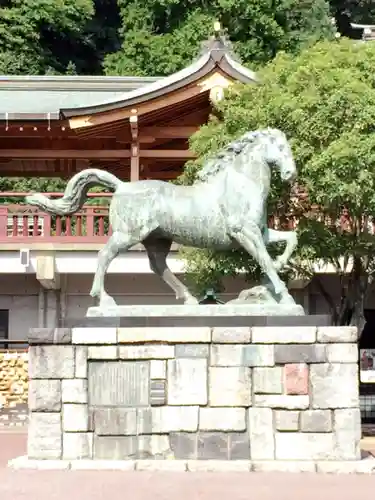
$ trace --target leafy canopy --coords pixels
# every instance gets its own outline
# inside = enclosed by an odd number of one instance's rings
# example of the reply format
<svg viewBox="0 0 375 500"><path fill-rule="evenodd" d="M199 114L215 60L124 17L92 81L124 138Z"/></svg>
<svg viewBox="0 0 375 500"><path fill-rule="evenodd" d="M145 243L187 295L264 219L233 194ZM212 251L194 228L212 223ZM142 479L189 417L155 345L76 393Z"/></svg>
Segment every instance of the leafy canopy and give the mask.
<svg viewBox="0 0 375 500"><path fill-rule="evenodd" d="M375 264L375 239L369 232L372 217L375 212L375 85L375 45L354 43L345 39L336 42L321 42L295 56L281 53L259 73L262 85L236 86L229 90L226 98L216 106L221 120L214 118L192 138L191 146L201 157L199 161L188 163L180 182L190 184L205 158L228 141L247 131L269 126L279 128L285 132L290 140L299 172L298 182L309 193L291 206L286 197L276 205L280 191L274 190L270 197L270 213L278 213L282 219L293 213L300 218L299 230L300 246L296 256L294 269L303 274L313 274L313 262L320 261L331 264L343 277L346 271L354 273L353 262L354 258L356 276L370 278ZM236 274L239 269L245 269L250 277L254 277L256 268L251 259L238 252L223 255L216 252L204 252L188 249L185 253L187 269L196 285L219 282L224 274ZM315 205L320 207L317 213Z"/></svg>
<svg viewBox="0 0 375 500"><path fill-rule="evenodd" d="M227 30L236 52L244 62L253 66L272 59L280 49L295 52L301 47L314 41L332 36L333 32L329 11L329 3L325 0L276 0L272 2L267 0L195 0L187 2L180 0L118 0L122 19L120 34L123 40L122 49L106 58L105 69L107 74L148 76L167 75L181 69L199 53L201 41L207 39L212 30L214 21L219 20Z"/></svg>

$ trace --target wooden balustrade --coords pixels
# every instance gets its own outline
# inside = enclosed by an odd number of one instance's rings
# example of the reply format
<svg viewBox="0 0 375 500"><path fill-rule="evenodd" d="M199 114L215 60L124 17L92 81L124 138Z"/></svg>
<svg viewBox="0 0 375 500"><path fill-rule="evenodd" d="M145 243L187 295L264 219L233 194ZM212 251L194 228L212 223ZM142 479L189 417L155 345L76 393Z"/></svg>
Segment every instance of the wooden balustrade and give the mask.
<svg viewBox="0 0 375 500"><path fill-rule="evenodd" d="M53 216L40 211L37 207L16 203L0 205L0 243L30 243L34 242L77 243L104 243L112 233L109 223L109 206L95 205L85 205L76 213L70 216ZM23 198L28 193L2 193L1 198ZM109 193L100 193L89 196L89 198L96 198L102 202L102 198L108 198ZM48 194L55 197L63 195L59 193Z"/></svg>

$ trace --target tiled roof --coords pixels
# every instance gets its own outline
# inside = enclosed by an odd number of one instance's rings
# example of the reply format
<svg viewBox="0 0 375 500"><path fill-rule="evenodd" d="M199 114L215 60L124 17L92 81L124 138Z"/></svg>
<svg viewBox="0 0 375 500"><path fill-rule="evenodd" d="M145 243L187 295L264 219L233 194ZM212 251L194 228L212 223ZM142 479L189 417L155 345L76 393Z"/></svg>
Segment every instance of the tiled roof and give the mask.
<svg viewBox="0 0 375 500"><path fill-rule="evenodd" d="M67 77L63 76L0 76L0 112L2 119L4 114L21 114L25 113L36 114L46 114L59 115L61 108L72 108L96 105L109 100L116 100L125 95L148 84L155 82L159 78L119 77L95 76L96 77L72 76Z"/></svg>

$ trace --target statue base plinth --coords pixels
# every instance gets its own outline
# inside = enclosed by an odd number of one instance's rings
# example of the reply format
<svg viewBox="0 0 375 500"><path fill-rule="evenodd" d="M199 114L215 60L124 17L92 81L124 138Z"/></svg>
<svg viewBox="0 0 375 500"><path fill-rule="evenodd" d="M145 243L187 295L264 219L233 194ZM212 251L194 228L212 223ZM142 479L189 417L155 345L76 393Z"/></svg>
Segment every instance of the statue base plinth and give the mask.
<svg viewBox="0 0 375 500"><path fill-rule="evenodd" d="M129 327L196 327L203 326L216 327L271 326L299 327L310 326L330 326L332 321L330 315L306 315L301 305L259 304L237 304L233 303L224 305L209 304L199 305L122 305L103 308L97 307L89 307L85 318L66 318L61 326L72 327L95 327L106 326Z"/></svg>
<svg viewBox="0 0 375 500"><path fill-rule="evenodd" d="M178 305L122 305L102 307L90 307L87 311L86 317L147 318L160 318L167 317L171 318L196 317L238 317L267 316L304 316L305 314L302 306L295 304L238 304L232 303L230 304Z"/></svg>

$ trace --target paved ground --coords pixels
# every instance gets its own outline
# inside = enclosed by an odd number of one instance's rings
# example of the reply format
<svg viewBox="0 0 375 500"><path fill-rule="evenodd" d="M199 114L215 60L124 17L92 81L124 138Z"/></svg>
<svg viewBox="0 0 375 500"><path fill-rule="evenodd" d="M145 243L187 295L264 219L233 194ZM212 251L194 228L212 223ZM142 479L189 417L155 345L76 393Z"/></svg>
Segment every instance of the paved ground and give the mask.
<svg viewBox="0 0 375 500"><path fill-rule="evenodd" d="M114 472L44 471L13 471L6 468L7 459L25 454L26 435L18 431L4 432L0 433L0 500L101 500L106 497L115 500L122 500L128 495L133 500L169 500L174 497L180 500L218 500L222 499L247 500L251 497L257 500L297 500L312 500L334 498L349 500L371 497L375 489L375 476L344 475L338 476L305 474L215 473L176 473ZM366 448L375 449L375 442L367 442Z"/></svg>

